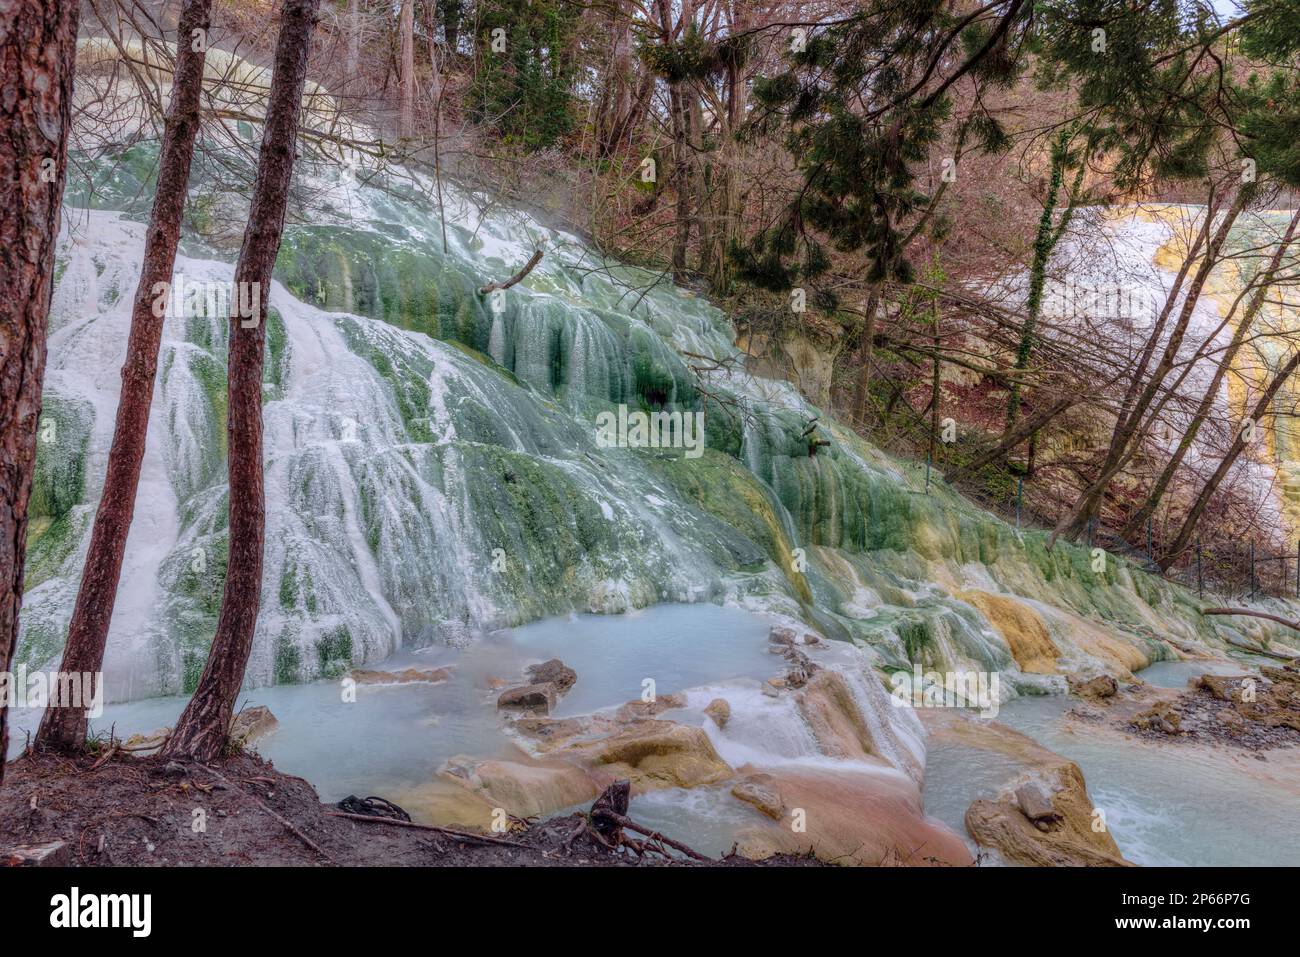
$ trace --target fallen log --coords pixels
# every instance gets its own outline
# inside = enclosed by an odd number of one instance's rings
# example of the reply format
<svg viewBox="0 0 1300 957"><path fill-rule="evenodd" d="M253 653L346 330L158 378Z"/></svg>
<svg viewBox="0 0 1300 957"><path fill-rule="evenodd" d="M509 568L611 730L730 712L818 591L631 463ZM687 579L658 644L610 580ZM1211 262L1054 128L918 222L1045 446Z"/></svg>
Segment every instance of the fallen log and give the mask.
<svg viewBox="0 0 1300 957"><path fill-rule="evenodd" d="M516 284L526 277L537 265L543 257L543 250L538 248L523 268L505 281L490 283L481 287L479 293L485 295L499 289L506 289Z"/></svg>

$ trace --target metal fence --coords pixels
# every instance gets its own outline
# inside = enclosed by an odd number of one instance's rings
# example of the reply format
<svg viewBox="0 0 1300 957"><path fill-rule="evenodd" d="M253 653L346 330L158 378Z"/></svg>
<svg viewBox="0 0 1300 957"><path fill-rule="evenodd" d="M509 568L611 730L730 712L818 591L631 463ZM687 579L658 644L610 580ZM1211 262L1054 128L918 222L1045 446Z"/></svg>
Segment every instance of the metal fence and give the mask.
<svg viewBox="0 0 1300 957"><path fill-rule="evenodd" d="M1292 551L1284 548L1275 541L1240 540L1203 542L1198 540L1164 570L1157 561L1160 556L1150 520L1147 526L1145 542L1137 545L1121 537L1117 531L1094 519L1077 543L1090 547L1101 547L1111 554L1121 556L1146 571L1196 590L1199 595L1210 593L1226 598L1300 597L1300 540ZM1048 531L1055 527L1056 519L1033 509L1026 503L1026 484L1023 478L1016 478L1008 495L991 494L974 482L959 482L948 486L978 507L995 514L1016 527ZM926 471L926 488L941 478L938 469L926 461L917 466Z"/></svg>

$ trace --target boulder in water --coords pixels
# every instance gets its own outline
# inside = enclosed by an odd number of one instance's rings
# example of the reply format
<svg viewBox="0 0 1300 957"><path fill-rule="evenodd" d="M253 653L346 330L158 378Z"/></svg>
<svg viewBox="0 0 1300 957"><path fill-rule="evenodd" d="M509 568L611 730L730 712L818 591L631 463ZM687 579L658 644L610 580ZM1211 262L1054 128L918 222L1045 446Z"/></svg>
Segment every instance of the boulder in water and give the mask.
<svg viewBox="0 0 1300 957"><path fill-rule="evenodd" d="M559 658L554 658L540 664L529 666L526 670L527 675L534 684L549 683L555 686L557 694L562 695L568 692L577 681L577 674L573 669L567 666Z"/></svg>
<svg viewBox="0 0 1300 957"><path fill-rule="evenodd" d="M659 719L647 719L633 722L607 737L574 743L554 753L598 770L603 781L627 778L638 791L666 787L692 787L717 783L732 776L732 770L718 755L703 729Z"/></svg>
<svg viewBox="0 0 1300 957"><path fill-rule="evenodd" d="M750 804L769 817L775 820L780 820L784 814L785 806L775 780L769 773L753 773L744 777L731 788L731 794L738 799Z"/></svg>
<svg viewBox="0 0 1300 957"><path fill-rule="evenodd" d="M829 768L787 767L764 769L762 787L775 790L784 806L777 819L770 819L741 830L737 836L738 853L759 860L777 853L812 853L823 861L874 866L884 864L967 866L973 861L969 849L958 834L924 815L918 785L878 759L869 759L866 767Z"/></svg>
<svg viewBox="0 0 1300 957"><path fill-rule="evenodd" d="M543 816L573 805L590 801L597 795L598 789L586 772L576 766L561 762L541 762L522 754L511 760L479 760L463 756L454 757L445 764L439 774L467 789L492 807L504 809L508 814L523 818Z"/></svg>
<svg viewBox="0 0 1300 957"><path fill-rule="evenodd" d="M539 711L548 715L556 703L555 685L549 683L538 683L508 689L500 694L497 702L498 708L509 710Z"/></svg>
<svg viewBox="0 0 1300 957"><path fill-rule="evenodd" d="M1112 836L1104 829L1094 829L1094 809L1086 790L1082 773L1074 763L1053 755L1057 763L1039 768L1032 785L1043 793L1052 792L1050 803L1055 816L1030 817L1019 800L1026 783L996 800L975 800L968 810L965 819L968 830L979 846L995 849L1007 862L1030 866L1131 866L1122 856Z"/></svg>
<svg viewBox="0 0 1300 957"><path fill-rule="evenodd" d="M1016 799L1018 805L1027 818L1035 822L1060 820L1061 814L1054 806L1051 794L1037 781L1029 781L1014 790Z"/></svg>
<svg viewBox="0 0 1300 957"><path fill-rule="evenodd" d="M720 729L725 728L730 717L731 711L729 703L725 699L719 698L714 698L704 710L704 712L715 724Z"/></svg>
<svg viewBox="0 0 1300 957"><path fill-rule="evenodd" d="M245 747L275 730L279 723L267 706L258 705L245 708L235 715L230 726L230 735L231 741L241 747Z"/></svg>
<svg viewBox="0 0 1300 957"><path fill-rule="evenodd" d="M686 701L684 694L674 694L658 695L651 701L636 700L630 701L620 707L616 713L617 720L625 722L643 718L654 717L666 711L678 709L685 707Z"/></svg>
<svg viewBox="0 0 1300 957"><path fill-rule="evenodd" d="M1104 699L1113 697L1118 692L1118 683L1114 677L1108 674L1102 674L1086 680L1072 678L1068 679L1070 690L1080 697L1091 699Z"/></svg>

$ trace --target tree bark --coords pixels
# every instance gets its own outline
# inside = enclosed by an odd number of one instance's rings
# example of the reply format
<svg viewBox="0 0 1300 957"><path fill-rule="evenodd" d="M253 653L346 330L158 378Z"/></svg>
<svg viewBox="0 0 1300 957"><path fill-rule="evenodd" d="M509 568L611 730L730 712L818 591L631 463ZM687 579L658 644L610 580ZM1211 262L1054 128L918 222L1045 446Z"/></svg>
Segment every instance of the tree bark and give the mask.
<svg viewBox="0 0 1300 957"><path fill-rule="evenodd" d="M103 488L60 668L64 673L92 673L98 681L121 572L145 448L165 310L155 310L155 303L168 302L195 141L200 124L199 113L211 0L186 0L179 19L173 83L160 152L158 179L134 303L115 426ZM86 708L50 707L45 710L35 741L40 748L73 749L85 744L88 715ZM203 44L194 43L193 31L204 30Z"/></svg>
<svg viewBox="0 0 1300 957"><path fill-rule="evenodd" d="M16 645L23 588L29 498L32 485L45 360L47 317L53 289L54 255L65 175L80 4L16 0L6 5L4 25L0 32L0 187L0 672L10 674ZM0 783L3 779L8 740L6 702L0 697Z"/></svg>
<svg viewBox="0 0 1300 957"><path fill-rule="evenodd" d="M285 0L277 43L268 109L248 222L234 277L236 290L259 289L252 319L231 318L228 366L228 410L229 542L227 571L217 629L205 667L193 695L161 753L172 757L183 756L202 761L214 759L225 745L234 705L251 651L260 600L264 544L265 503L262 442L262 387L265 344L265 298L271 287L272 270L280 246L295 157L297 135L312 31L317 19L319 0Z"/></svg>

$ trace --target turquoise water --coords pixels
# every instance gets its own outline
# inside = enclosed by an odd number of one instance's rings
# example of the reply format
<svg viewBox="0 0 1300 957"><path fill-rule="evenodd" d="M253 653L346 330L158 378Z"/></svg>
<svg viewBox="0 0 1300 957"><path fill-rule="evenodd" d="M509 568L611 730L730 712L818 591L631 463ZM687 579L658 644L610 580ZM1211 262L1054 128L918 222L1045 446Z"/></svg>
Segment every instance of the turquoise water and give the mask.
<svg viewBox="0 0 1300 957"><path fill-rule="evenodd" d="M577 670L578 682L556 711L557 715L579 714L641 698L644 679L653 679L660 695L721 680L766 677L779 671L779 660L766 652L769 621L750 612L709 604L659 605L626 615L575 615L553 618L493 633L462 651L446 646L401 653L371 667L386 671L410 667L450 667L452 678L443 684L358 685L355 702L345 702L339 680L249 689L239 699L240 706L266 705L280 721L280 727L255 747L280 770L309 779L327 802L352 793L378 793L429 781L443 762L457 753L487 757L501 753L508 746L490 677L520 683L525 665L557 656ZM108 705L91 727L92 735L112 732L120 739L173 724L187 700L181 695ZM11 757L18 753L39 722L40 710L20 709L12 712Z"/></svg>
<svg viewBox="0 0 1300 957"><path fill-rule="evenodd" d="M1253 756L1203 752L1192 747L1157 743L1110 734L1092 734L1086 727L1076 734L1061 719L1076 702L1061 696L1015 699L1003 705L998 720L1080 765L1094 806L1104 809L1109 828L1126 859L1145 866L1300 866L1300 842L1279 838L1294 831L1297 801L1293 785L1260 779ZM974 799L994 797L1020 769L1016 761L980 751L944 744L930 748L924 793L927 811L964 835L964 813ZM1153 676L1175 678L1173 669ZM1285 760L1275 753L1264 762ZM1286 759L1294 770L1297 758Z"/></svg>

